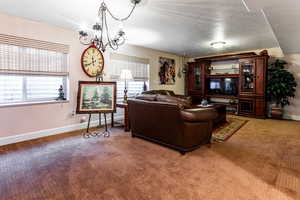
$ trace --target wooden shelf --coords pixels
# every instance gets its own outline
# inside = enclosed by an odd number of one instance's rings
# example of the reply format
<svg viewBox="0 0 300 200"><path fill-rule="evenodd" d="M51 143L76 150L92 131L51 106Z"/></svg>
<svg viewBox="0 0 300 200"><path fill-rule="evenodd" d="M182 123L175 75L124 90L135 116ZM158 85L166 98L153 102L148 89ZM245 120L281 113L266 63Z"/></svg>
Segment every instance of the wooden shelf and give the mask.
<svg viewBox="0 0 300 200"><path fill-rule="evenodd" d="M209 94L205 96L215 98L221 98L234 99L238 99L238 96L226 95L221 95L213 94Z"/></svg>
<svg viewBox="0 0 300 200"><path fill-rule="evenodd" d="M265 117L267 110L266 102L265 100L266 96L265 92L268 61L268 55L257 55L251 51L247 53L222 55L218 56L203 57L195 60L195 62L190 62L188 66L188 72L186 75L186 81L188 94L193 98L193 102L196 104L200 103L203 99L208 98L217 100L227 99L224 104L229 103L229 100L240 100L238 105L227 105L230 109L238 111L242 106L242 100L247 101L251 101L253 110L252 113L245 113L241 112L239 113L254 117ZM226 78L235 80L231 83L236 85L236 88L239 88L238 94L234 95L226 94L215 94L210 89L210 80L215 79L222 79L220 82L224 88L224 83ZM253 85L253 91L249 92L244 92L244 86L242 81L244 73L242 73L245 68L247 63L251 63L252 65ZM215 61L226 61L233 61L234 66L229 67L230 64L224 68L217 67L214 69ZM200 90L196 90L196 79L200 78L202 88ZM196 72L198 72L201 71L201 76L196 76ZM212 67L213 67L212 71L207 71ZM237 64L238 64L240 69L238 69Z"/></svg>
<svg viewBox="0 0 300 200"><path fill-rule="evenodd" d="M220 74L210 75L211 74L207 75L207 78L239 78L239 74Z"/></svg>
<svg viewBox="0 0 300 200"><path fill-rule="evenodd" d="M225 105L226 107L226 111L227 113L236 114L238 113L238 104L223 103L221 102L213 102L213 104Z"/></svg>
<svg viewBox="0 0 300 200"><path fill-rule="evenodd" d="M228 103L216 102L211 102L214 104L220 104L232 107L236 107L239 105L237 103L233 104Z"/></svg>
<svg viewBox="0 0 300 200"><path fill-rule="evenodd" d="M195 60L196 62L207 61L216 61L231 60L235 60L239 59L253 57L258 55L254 52L249 52L247 53L231 54L216 56L210 56L202 58L196 59Z"/></svg>

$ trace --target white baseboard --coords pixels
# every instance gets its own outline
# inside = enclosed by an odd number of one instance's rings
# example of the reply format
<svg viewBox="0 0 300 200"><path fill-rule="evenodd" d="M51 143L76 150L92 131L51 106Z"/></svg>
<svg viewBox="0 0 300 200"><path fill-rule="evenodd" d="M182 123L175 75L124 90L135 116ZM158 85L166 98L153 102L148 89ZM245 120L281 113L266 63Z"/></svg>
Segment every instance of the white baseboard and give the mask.
<svg viewBox="0 0 300 200"><path fill-rule="evenodd" d="M6 137L0 138L0 146L16 143L44 137L70 132L82 129L85 129L87 126L87 122L83 123L69 125L62 127L51 129L42 130L28 133L21 134L13 136ZM95 127L99 124L99 120L94 120L96 121L91 121L90 126L91 127ZM115 117L116 120L120 120L118 119L122 117ZM103 125L104 123L104 119L102 119L101 121ZM110 122L110 118L109 117L107 121Z"/></svg>
<svg viewBox="0 0 300 200"><path fill-rule="evenodd" d="M284 119L295 120L300 121L300 116L298 115L284 115L283 119L284 117Z"/></svg>

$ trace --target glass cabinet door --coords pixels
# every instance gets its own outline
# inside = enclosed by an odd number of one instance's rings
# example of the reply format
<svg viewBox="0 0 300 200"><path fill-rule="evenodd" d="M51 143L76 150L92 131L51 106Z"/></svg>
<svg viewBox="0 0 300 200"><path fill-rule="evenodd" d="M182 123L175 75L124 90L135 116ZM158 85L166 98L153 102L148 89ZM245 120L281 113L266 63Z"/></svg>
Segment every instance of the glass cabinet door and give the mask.
<svg viewBox="0 0 300 200"><path fill-rule="evenodd" d="M198 89L197 90L202 88L201 73L201 68L199 64L196 64L194 68L194 89Z"/></svg>
<svg viewBox="0 0 300 200"><path fill-rule="evenodd" d="M240 86L241 91L239 92L244 93L242 92L248 93L252 93L254 92L255 84L255 60L253 59L251 60L244 60L240 61L240 78L241 84L240 82L241 88Z"/></svg>

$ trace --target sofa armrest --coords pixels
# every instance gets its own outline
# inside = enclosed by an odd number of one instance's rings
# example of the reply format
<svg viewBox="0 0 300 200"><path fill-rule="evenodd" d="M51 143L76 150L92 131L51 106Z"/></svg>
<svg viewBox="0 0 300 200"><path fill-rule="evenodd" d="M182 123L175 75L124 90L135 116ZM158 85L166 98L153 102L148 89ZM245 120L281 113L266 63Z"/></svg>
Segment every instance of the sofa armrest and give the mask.
<svg viewBox="0 0 300 200"><path fill-rule="evenodd" d="M191 122L206 121L210 121L216 119L218 115L215 109L209 108L197 108L193 109L186 109L181 111L181 116L183 120Z"/></svg>

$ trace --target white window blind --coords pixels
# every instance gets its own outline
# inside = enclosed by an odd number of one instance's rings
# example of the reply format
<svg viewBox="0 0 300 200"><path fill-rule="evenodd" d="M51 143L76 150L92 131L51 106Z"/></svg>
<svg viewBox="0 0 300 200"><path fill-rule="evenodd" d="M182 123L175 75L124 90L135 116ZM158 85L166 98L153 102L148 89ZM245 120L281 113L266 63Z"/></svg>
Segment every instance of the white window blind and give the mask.
<svg viewBox="0 0 300 200"><path fill-rule="evenodd" d="M149 88L149 59L140 58L136 57L119 54L112 53L110 56L111 61L111 65L108 69L107 74L109 75L110 79L117 82L117 102L119 102L123 101L125 84L123 80L120 80L121 71L124 69L127 69L131 71L134 80L128 82L128 91L127 96L130 98L142 93L145 83ZM118 108L116 118L122 118L122 116L123 110Z"/></svg>
<svg viewBox="0 0 300 200"><path fill-rule="evenodd" d="M32 72L36 73L41 72L39 73L55 74L68 75L68 54L66 53L52 51L39 49L9 45L4 44L0 44L0 72Z"/></svg>
<svg viewBox="0 0 300 200"><path fill-rule="evenodd" d="M65 94L67 94L67 84L69 71L68 66L68 51L69 47L66 45L30 39L19 37L0 34L0 104L9 104L27 102L44 101L55 100L58 96L58 90L61 85L63 86Z"/></svg>
<svg viewBox="0 0 300 200"><path fill-rule="evenodd" d="M23 78L22 76L18 76L6 75L1 74L0 77L0 102L2 103L6 103L21 102L23 99Z"/></svg>
<svg viewBox="0 0 300 200"><path fill-rule="evenodd" d="M127 92L128 97L136 96L136 95L141 93L143 90L144 83L148 85L149 79L149 60L147 59L130 56L119 54L113 53L110 55L111 61L111 65L108 69L108 74L111 80L116 81L117 81L117 97L118 101L122 101L124 94L124 89L125 85L124 81L120 80L120 76L123 69L127 69L131 71L134 80L128 82L128 94Z"/></svg>
<svg viewBox="0 0 300 200"><path fill-rule="evenodd" d="M134 81L148 81L149 79L149 59L140 58L131 56L128 56L120 54L114 54L116 53L112 54L111 55L111 61L112 66L108 68L108 74L112 80L119 80L121 73L122 69L127 69L131 71L132 75L133 75Z"/></svg>
<svg viewBox="0 0 300 200"><path fill-rule="evenodd" d="M69 47L68 45L50 42L33 39L26 38L22 37L14 36L10 35L0 34L0 44L4 44L22 47L26 47L30 48L47 50L52 51L66 53L70 52L69 51Z"/></svg>

